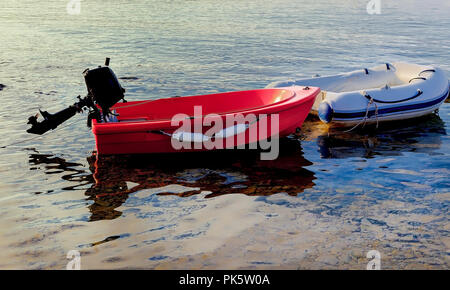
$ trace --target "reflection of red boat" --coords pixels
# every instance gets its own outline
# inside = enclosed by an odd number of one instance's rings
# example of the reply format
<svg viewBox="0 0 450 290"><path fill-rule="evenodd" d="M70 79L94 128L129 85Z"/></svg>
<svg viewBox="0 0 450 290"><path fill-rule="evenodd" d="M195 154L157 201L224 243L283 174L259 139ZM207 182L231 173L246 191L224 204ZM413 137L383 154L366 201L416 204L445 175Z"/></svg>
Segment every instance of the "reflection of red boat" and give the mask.
<svg viewBox="0 0 450 290"><path fill-rule="evenodd" d="M299 128L310 111L316 97L320 91L320 88L295 86L284 88L255 90L195 96L170 98L147 101L140 101L116 104L110 109L115 111L117 117L104 123L93 120L92 129L96 139L97 154L121 154L199 151L209 149L204 146L205 139L221 143L223 148L230 148L229 144L233 144L233 147L256 143L273 136L285 137ZM191 128L197 128L200 120L200 131L193 134L194 130L188 131L179 131L180 123L176 126L171 124L172 118L178 114L185 114L184 122L188 122ZM202 126L202 122L208 114L215 114L215 119L211 124L220 119L224 126L212 134L208 134L212 126ZM257 118L252 122L248 117L245 124L234 123L231 127L226 122L227 118L236 118L237 114L247 117L253 114ZM204 144L187 149L176 150L173 146L173 140L191 143L199 142ZM279 119L279 130L270 127L276 114ZM267 134L261 134L261 124L263 120L267 126ZM197 106L201 106L201 115L196 114L193 109ZM249 132L258 132L253 135ZM261 117L267 115L267 118Z"/></svg>

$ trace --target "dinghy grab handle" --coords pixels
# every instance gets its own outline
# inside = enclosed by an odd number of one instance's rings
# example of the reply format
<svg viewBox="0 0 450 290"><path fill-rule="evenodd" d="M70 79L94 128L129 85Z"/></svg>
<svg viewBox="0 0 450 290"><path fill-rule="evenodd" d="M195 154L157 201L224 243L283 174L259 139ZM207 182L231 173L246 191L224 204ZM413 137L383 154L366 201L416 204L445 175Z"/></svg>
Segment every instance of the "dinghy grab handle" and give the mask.
<svg viewBox="0 0 450 290"><path fill-rule="evenodd" d="M391 70L391 65L389 63L385 63L386 67L387 70ZM369 70L366 68L364 68L365 74L368 75L369 74Z"/></svg>
<svg viewBox="0 0 450 290"><path fill-rule="evenodd" d="M436 69L429 69L421 71L418 75L420 76L422 73L427 72L433 72L434 74L435 70Z"/></svg>
<svg viewBox="0 0 450 290"><path fill-rule="evenodd" d="M398 103L410 100L415 98L423 94L423 90L422 92L419 88L417 91L417 94L411 97L404 99L396 101L385 101L372 98L369 94L365 94L364 97L368 99L369 101L372 100L375 102L380 103L387 103L391 104L394 103Z"/></svg>
<svg viewBox="0 0 450 290"><path fill-rule="evenodd" d="M411 81L418 79L422 80L426 80L426 78L422 77L415 77L411 79L410 79L409 83L411 83Z"/></svg>

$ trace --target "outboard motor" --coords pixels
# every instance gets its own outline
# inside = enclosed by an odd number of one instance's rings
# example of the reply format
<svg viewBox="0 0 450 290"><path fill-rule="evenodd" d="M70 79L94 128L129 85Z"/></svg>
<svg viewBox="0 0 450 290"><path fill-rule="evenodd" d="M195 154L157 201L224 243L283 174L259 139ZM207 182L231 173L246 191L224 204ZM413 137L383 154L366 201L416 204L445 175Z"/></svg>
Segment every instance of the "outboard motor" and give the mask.
<svg viewBox="0 0 450 290"><path fill-rule="evenodd" d="M113 71L109 67L109 58L107 58L104 67L99 66L99 67L91 70L87 69L83 72L84 77L88 92L88 96L89 94L97 105L98 104L101 108L103 113L105 114L109 113L109 108L124 98L124 94L125 90L121 86L116 76Z"/></svg>
<svg viewBox="0 0 450 290"><path fill-rule="evenodd" d="M84 98L78 97L79 101L65 109L53 114L51 114L46 111L39 111L44 119L39 123L37 119L39 114L29 117L28 122L32 127L26 132L40 135L50 130L55 128L72 117L78 112L82 112L84 108L89 108L88 125L90 127L92 118L100 122L105 119L107 115L112 114L110 108L122 99L125 103L124 95L125 89L122 88L115 74L109 67L110 58L106 58L105 65L91 70L87 68L83 73L88 93Z"/></svg>

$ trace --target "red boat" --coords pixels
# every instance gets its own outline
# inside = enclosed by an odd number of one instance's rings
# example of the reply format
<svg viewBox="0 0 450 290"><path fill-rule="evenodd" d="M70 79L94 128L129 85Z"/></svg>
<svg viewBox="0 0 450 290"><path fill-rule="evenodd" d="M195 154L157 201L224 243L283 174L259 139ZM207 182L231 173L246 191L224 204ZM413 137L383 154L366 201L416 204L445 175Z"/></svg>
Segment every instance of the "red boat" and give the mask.
<svg viewBox="0 0 450 290"><path fill-rule="evenodd" d="M125 102L125 92L114 73L109 67L110 58L106 58L105 65L92 69L87 69L83 72L88 93L85 97L78 96L78 101L72 105L53 114L43 111L27 119L31 127L26 131L35 134L42 134L55 128L78 113L89 109L88 126L92 126L92 131L95 136L97 153L101 155L110 154L160 153L213 150L222 149L261 149L265 150L270 149L270 154L275 146L276 156L278 152L278 138L287 136L299 129L311 109L320 88L297 86L278 88L272 88L194 96L178 97L143 101ZM41 115L43 120L37 120Z"/></svg>
<svg viewBox="0 0 450 290"><path fill-rule="evenodd" d="M314 87L293 86L284 88L251 90L204 95L168 98L155 100L118 103L111 107L114 117L102 122L92 119L92 131L95 135L97 154L167 153L174 152L199 151L217 149L241 148L250 144L255 144L274 137L284 137L296 131L302 125L321 89ZM223 123L211 135L212 128L218 121ZM175 149L174 142L186 145L194 145ZM180 125L191 127L193 130L183 130ZM206 145L207 141L216 144L213 148ZM237 121L231 124L226 121L232 120ZM179 118L175 120L177 113Z"/></svg>

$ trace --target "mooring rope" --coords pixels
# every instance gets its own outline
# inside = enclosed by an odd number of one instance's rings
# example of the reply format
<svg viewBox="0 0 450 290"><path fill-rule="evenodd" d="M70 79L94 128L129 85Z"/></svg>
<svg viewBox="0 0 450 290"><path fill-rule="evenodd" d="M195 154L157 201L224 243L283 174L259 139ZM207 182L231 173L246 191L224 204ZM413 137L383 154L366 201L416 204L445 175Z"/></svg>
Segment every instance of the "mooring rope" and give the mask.
<svg viewBox="0 0 450 290"><path fill-rule="evenodd" d="M113 109L126 108L138 106L143 105L147 103L155 101L156 100L145 100L147 101L143 101L139 103L135 104L126 105L118 107L119 106L113 107Z"/></svg>
<svg viewBox="0 0 450 290"><path fill-rule="evenodd" d="M351 129L343 131L345 132L349 132L357 128L362 122L363 124L362 128L364 128L366 124L369 117L368 118L369 110L371 105L374 104L375 108L376 127L377 129L379 125L378 114L378 105L374 101L373 97L369 96L370 98L368 104L366 108L366 112L364 118L353 127Z"/></svg>

